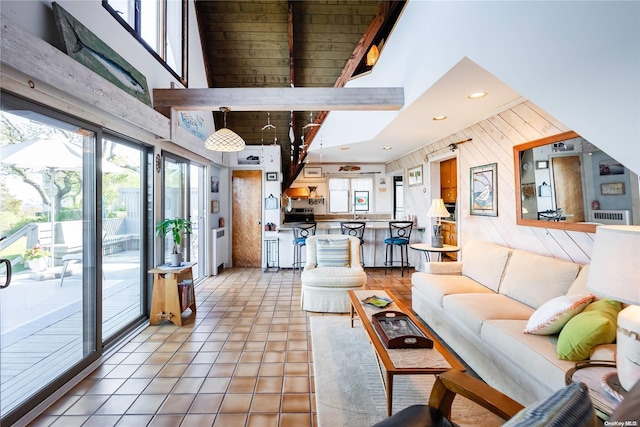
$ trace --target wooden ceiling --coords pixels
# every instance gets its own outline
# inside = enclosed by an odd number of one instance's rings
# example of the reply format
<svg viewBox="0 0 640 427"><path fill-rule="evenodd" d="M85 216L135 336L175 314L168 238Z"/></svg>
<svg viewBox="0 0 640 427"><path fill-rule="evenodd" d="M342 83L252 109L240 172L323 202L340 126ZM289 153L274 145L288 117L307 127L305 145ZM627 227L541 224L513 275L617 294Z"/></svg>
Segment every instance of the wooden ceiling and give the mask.
<svg viewBox="0 0 640 427"><path fill-rule="evenodd" d="M340 87L357 72L367 71L363 59L370 44L385 39L405 2L354 0L288 0L252 1L196 0L196 8L210 88ZM304 156L301 134L309 143L318 127L302 128L312 119L321 123L327 112L309 111L297 111L293 113L294 146L292 150L288 136L292 113L277 111L231 111L226 118L228 127L243 137L248 145L273 144L276 137L281 149L285 183L292 181L299 169ZM217 128L222 125L222 113L216 112L214 116ZM263 130L268 121L277 127Z"/></svg>

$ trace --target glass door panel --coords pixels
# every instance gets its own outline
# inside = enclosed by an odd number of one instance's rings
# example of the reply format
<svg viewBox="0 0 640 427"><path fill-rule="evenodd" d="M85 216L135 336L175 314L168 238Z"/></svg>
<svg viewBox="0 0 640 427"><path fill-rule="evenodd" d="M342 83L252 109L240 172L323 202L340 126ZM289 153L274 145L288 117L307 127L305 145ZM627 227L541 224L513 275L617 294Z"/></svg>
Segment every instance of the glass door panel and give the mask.
<svg viewBox="0 0 640 427"><path fill-rule="evenodd" d="M113 137L106 136L103 140L102 185L102 334L103 342L114 336L143 315L143 309L141 292L143 278L142 269L143 263L141 235L143 220L143 199L145 184L143 169L145 154L143 149L123 142Z"/></svg>
<svg viewBox="0 0 640 427"><path fill-rule="evenodd" d="M8 424L39 402L47 389L60 382L63 374L78 370L96 356L97 340L96 336L95 265L96 220L95 215L95 157L96 134L91 130L54 118L45 110L31 107L23 101L3 95L0 116L0 173L2 177L0 188L1 211L0 216L0 258L10 259L13 272L11 285L0 290L0 419Z"/></svg>
<svg viewBox="0 0 640 427"><path fill-rule="evenodd" d="M198 165L190 164L190 220L192 224L192 232L189 237L190 241L190 260L198 263L193 269L193 279L195 280L205 275L204 271L206 264L206 229L205 224L206 212L205 195L206 197L205 187L205 168Z"/></svg>
<svg viewBox="0 0 640 427"><path fill-rule="evenodd" d="M188 162L164 153L163 182L163 210L164 214L163 219L184 218L189 218L188 213L187 191L188 185ZM169 232L165 238L163 246L164 263L169 262L173 247L173 240ZM185 241L181 243L180 251L182 252L184 260L190 260L188 250L189 252L188 236L183 236Z"/></svg>

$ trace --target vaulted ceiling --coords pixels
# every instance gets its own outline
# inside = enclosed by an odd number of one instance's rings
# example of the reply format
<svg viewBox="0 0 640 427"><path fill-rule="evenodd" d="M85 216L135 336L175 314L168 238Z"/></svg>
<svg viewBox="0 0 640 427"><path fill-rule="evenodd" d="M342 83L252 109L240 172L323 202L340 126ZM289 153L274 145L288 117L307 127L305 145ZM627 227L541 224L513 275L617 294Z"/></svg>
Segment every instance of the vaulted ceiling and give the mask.
<svg viewBox="0 0 640 427"><path fill-rule="evenodd" d="M341 87L352 75L368 71L363 60L371 43L379 44L388 35L405 2L354 0L283 0L259 1L197 0L196 7L209 83L211 88ZM285 183L293 178L300 167L305 154L303 141L309 143L317 131L317 126L308 126L310 121L321 122L327 112L311 111L279 112L258 111L252 112L232 111L226 117L227 127L241 135L248 145L272 144L277 141L281 148ZM214 113L216 128L223 124L222 113ZM290 126L293 130L294 144L290 143Z"/></svg>

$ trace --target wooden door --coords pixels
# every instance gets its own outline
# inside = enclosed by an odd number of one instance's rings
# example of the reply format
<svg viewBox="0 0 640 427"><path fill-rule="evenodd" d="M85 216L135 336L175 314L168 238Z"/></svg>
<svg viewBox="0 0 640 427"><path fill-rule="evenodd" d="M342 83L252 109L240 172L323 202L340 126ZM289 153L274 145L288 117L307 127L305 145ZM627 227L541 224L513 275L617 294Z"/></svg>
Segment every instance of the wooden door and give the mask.
<svg viewBox="0 0 640 427"><path fill-rule="evenodd" d="M237 170L232 172L232 262L234 267L261 267L261 248L262 188L262 172L253 170Z"/></svg>
<svg viewBox="0 0 640 427"><path fill-rule="evenodd" d="M579 156L563 156L552 158L552 162L556 207L564 209L564 214L567 222L581 222L585 221L582 187L580 159Z"/></svg>

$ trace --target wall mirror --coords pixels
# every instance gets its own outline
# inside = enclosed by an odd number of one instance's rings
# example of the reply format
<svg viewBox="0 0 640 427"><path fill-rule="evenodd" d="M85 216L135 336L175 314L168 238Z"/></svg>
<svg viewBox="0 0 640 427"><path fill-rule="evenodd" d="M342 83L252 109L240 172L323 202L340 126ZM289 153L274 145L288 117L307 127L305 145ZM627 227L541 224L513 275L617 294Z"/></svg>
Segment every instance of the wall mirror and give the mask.
<svg viewBox="0 0 640 427"><path fill-rule="evenodd" d="M516 205L517 224L529 226L589 232L594 232L598 224L638 224L638 215L639 201L638 176L576 133L570 130L564 133L514 146Z"/></svg>

